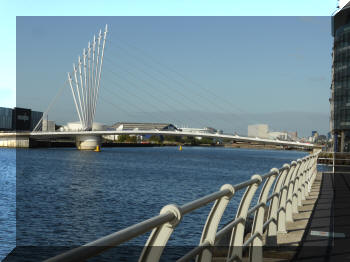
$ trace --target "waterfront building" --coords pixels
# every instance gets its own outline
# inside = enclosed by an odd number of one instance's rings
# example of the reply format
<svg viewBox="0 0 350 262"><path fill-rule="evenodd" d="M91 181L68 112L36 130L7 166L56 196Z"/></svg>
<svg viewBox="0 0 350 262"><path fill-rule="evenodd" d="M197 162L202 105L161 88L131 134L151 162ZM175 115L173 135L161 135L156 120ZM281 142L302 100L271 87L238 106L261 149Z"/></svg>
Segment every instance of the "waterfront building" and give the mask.
<svg viewBox="0 0 350 262"><path fill-rule="evenodd" d="M293 132L287 132L289 138L293 141L298 141L298 135L297 131Z"/></svg>
<svg viewBox="0 0 350 262"><path fill-rule="evenodd" d="M118 122L113 125L109 128L108 129L119 131L174 131L178 130L176 126L172 124L168 123L140 123L122 122ZM117 135L109 135L103 137L108 140L117 141L119 136ZM137 139L138 141L142 141L147 136L141 135L137 135Z"/></svg>
<svg viewBox="0 0 350 262"><path fill-rule="evenodd" d="M268 132L268 138L271 139L287 140L288 140L289 137L287 132Z"/></svg>
<svg viewBox="0 0 350 262"><path fill-rule="evenodd" d="M43 112L34 111L30 109L16 107L12 109L10 108L6 108L0 107L0 131L32 131L38 123L43 116Z"/></svg>
<svg viewBox="0 0 350 262"><path fill-rule="evenodd" d="M200 128L195 128L184 127L180 128L180 131L190 133L210 134L223 134L223 130L218 130L214 128L210 127ZM197 136L194 138L201 140L202 138L201 136Z"/></svg>
<svg viewBox="0 0 350 262"><path fill-rule="evenodd" d="M217 133L222 134L223 132L222 130L218 130L214 128L210 127L200 128L195 128L183 127L179 129L183 132L194 133L212 134L216 134Z"/></svg>
<svg viewBox="0 0 350 262"><path fill-rule="evenodd" d="M82 126L81 122L70 122L65 125L59 128L59 131L81 131L83 130L83 126ZM94 122L92 126L92 130L95 131L103 131L107 130L107 126L100 123L98 123ZM45 120L43 124L43 129L45 129ZM47 125L49 125L48 128L50 128L50 124Z"/></svg>
<svg viewBox="0 0 350 262"><path fill-rule="evenodd" d="M167 123L134 123L118 122L111 127L114 129L120 131L144 130L149 130L168 131L172 131L179 130L174 125Z"/></svg>
<svg viewBox="0 0 350 262"><path fill-rule="evenodd" d="M269 128L267 124L258 124L256 125L248 125L248 137L255 137L262 138L266 139L269 138L268 131L269 133Z"/></svg>
<svg viewBox="0 0 350 262"><path fill-rule="evenodd" d="M31 126L30 130L34 130L34 129L43 116L43 112L33 111L32 109L31 114Z"/></svg>
<svg viewBox="0 0 350 262"><path fill-rule="evenodd" d="M350 152L350 3L348 3L332 17L332 34L334 38L334 43L332 55L333 61L330 105L331 109L330 123L330 127L334 140L334 150L337 152Z"/></svg>
<svg viewBox="0 0 350 262"><path fill-rule="evenodd" d="M259 124L255 125L248 125L248 137L267 139L275 139L289 141L298 141L297 132L298 131L293 132L281 131L269 131L269 126L266 124Z"/></svg>
<svg viewBox="0 0 350 262"><path fill-rule="evenodd" d="M12 130L12 109L8 108L7 108L0 107L0 131L8 131Z"/></svg>

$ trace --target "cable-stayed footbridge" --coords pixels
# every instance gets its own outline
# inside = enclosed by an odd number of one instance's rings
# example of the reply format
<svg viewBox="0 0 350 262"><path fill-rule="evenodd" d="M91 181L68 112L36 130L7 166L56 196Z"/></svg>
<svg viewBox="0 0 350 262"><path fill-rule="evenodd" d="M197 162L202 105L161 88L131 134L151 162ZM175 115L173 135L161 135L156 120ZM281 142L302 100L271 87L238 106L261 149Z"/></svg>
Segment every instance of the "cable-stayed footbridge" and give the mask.
<svg viewBox="0 0 350 262"><path fill-rule="evenodd" d="M230 134L191 132L186 132L178 130L173 131L155 130L106 130L98 131L93 129L97 105L101 88L101 79L106 45L108 41L107 35L109 30L106 24L104 32L100 31L87 46L79 57L77 63L73 63L73 71L68 73L67 83L72 94L74 104L79 122L79 128L75 130L47 132L39 130L52 105L51 103L43 116L32 132L4 133L0 134L0 137L6 137L16 136L17 139L36 139L64 137L74 138L78 149L86 149L90 150L100 146L104 136L113 135L158 135L196 137L204 137L218 139L226 139L238 142L255 143L271 145L289 146L299 148L309 149L319 147L312 144L289 141L267 139L247 137ZM165 75L153 64L149 67L154 67L155 74L150 74L145 68L149 65L142 66L135 64L131 64L132 69L128 68L122 68L111 59L106 57L109 67L106 68L110 76L117 76L118 79L109 77L110 85L117 86L123 89L123 96L131 95L134 100L128 101L124 107L122 101L117 105L105 99L102 99L106 102L113 105L119 111L126 115L131 114L128 110L128 106L141 112L148 113L141 106L147 103L149 107L158 112L162 112L166 108L172 109L175 113L178 108L183 108L191 110L193 106L200 109L202 105L199 100L207 101L205 103L212 104L223 112L228 111L222 104L229 99L220 97L213 91L206 89L202 92L197 92L193 95L195 99L186 93L189 89L179 88L186 86L191 80L182 81L177 78L167 79ZM176 84L178 87L171 97L166 93L164 94L161 89L147 90L153 87L155 82L163 87L167 87L168 83ZM190 121L194 124L199 125L211 125L214 119L208 119L204 116L199 119L195 117ZM143 93L132 92L131 89L124 88L118 81L128 83L129 86L136 85L142 89ZM180 123L184 121L177 115L168 113L166 122L172 120ZM124 54L129 54L133 57L138 56L125 47L118 45ZM140 78L134 71L138 69L144 76ZM206 97L203 93L210 93L210 98ZM115 71L120 69L121 73L115 74ZM146 99L147 96L151 97L152 102ZM215 99L219 100L219 103L212 103ZM145 61L144 57L139 60ZM236 106L231 103L229 106ZM153 120L160 120L154 117Z"/></svg>

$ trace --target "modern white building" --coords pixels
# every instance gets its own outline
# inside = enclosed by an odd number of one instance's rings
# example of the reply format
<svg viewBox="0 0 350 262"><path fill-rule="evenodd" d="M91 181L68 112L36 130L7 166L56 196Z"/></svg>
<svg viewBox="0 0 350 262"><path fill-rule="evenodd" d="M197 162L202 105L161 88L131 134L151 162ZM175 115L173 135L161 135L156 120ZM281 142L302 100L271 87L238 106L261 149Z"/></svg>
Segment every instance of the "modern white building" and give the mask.
<svg viewBox="0 0 350 262"><path fill-rule="evenodd" d="M123 122L119 122L108 128L110 129L120 131L174 131L179 130L173 124L165 123L137 123ZM104 136L105 139L113 141L117 141L119 136L117 135L107 135L109 136ZM143 140L144 136L142 135L137 135L138 140Z"/></svg>
<svg viewBox="0 0 350 262"><path fill-rule="evenodd" d="M164 123L134 123L120 122L113 125L112 128L119 131L125 130L129 131L136 130L149 130L168 131L173 131L177 130L176 126L172 125L174 124Z"/></svg>
<svg viewBox="0 0 350 262"><path fill-rule="evenodd" d="M83 130L83 127L81 123L79 122L70 122L66 124L68 125L63 126L58 130L61 131L79 131ZM92 130L95 131L102 131L107 130L107 127L104 125L103 124L94 122L92 126Z"/></svg>
<svg viewBox="0 0 350 262"><path fill-rule="evenodd" d="M223 132L220 130L215 129L211 127L199 128L194 128L184 127L179 129L183 132L196 133L210 134L221 133Z"/></svg>
<svg viewBox="0 0 350 262"><path fill-rule="evenodd" d="M223 132L222 130L218 130L214 128L210 127L200 128L194 128L184 127L179 129L183 132L192 133L210 134L222 134ZM197 139L201 140L203 138L199 136L198 135Z"/></svg>
<svg viewBox="0 0 350 262"><path fill-rule="evenodd" d="M286 132L268 132L269 139L273 139L288 140L288 133Z"/></svg>
<svg viewBox="0 0 350 262"><path fill-rule="evenodd" d="M267 124L257 124L255 125L248 125L248 137L255 137L262 138L266 139L269 138L269 128Z"/></svg>

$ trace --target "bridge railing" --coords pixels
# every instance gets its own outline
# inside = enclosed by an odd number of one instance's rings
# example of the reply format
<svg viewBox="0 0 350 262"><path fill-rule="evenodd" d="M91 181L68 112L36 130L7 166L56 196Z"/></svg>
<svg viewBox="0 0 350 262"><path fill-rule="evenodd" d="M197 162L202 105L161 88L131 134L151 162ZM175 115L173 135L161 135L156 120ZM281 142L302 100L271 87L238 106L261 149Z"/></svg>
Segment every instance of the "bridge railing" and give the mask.
<svg viewBox="0 0 350 262"><path fill-rule="evenodd" d="M284 165L281 169L273 168L269 173L262 175L253 175L250 180L235 185L225 184L218 191L183 205L179 206L173 204L167 205L161 209L160 214L149 219L121 230L47 260L47 262L56 262L83 261L150 231L152 231L146 243L138 261L158 262L171 235L186 214L214 202L203 229L199 245L183 256L178 261L190 261L196 257L196 261L211 261L213 254L213 249L225 235L230 234L230 240L227 244L227 261L237 261L241 260L245 249L249 248L249 261L263 261L263 245L277 245L277 233L286 233L286 222L293 222L293 213L298 213L298 208L309 193L317 173L317 153L305 157ZM235 219L224 227L218 230L221 219L230 201L236 192L245 189L237 210ZM245 240L246 219L254 214L250 237ZM261 189L256 206L250 207L257 190L261 185Z"/></svg>

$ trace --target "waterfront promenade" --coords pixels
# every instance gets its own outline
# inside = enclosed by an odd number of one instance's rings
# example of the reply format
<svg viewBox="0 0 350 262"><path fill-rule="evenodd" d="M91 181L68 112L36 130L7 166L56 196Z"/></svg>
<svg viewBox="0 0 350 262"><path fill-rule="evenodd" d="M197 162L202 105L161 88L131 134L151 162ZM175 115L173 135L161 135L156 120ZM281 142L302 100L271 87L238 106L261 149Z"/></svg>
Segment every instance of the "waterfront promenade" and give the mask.
<svg viewBox="0 0 350 262"><path fill-rule="evenodd" d="M335 174L326 172L321 175L319 194L318 198L310 199L310 204L315 203L301 241L301 245L296 256L296 260L305 261L350 261L350 251L349 247L350 235L350 177L348 173L336 169Z"/></svg>
<svg viewBox="0 0 350 262"><path fill-rule="evenodd" d="M315 262L320 261L350 261L350 252L349 248L350 234L350 175L339 170L334 173L329 172L319 173L318 174L309 196L303 201L298 213L293 215L294 223L287 223L287 234L278 234L279 249L275 249L267 250L264 255L264 261L311 261Z"/></svg>
<svg viewBox="0 0 350 262"><path fill-rule="evenodd" d="M349 258L349 254L346 250L346 245L349 240L349 220L350 216L348 198L349 200L349 189L350 182L348 176L337 169L335 174L328 172L321 173L319 172L313 177L315 165L310 163L310 165L304 172L310 183L315 176L315 178L308 194L305 194L305 198L298 207L298 212L293 214L294 222L287 222L285 225L286 233L279 232L277 232L277 248L273 245L264 245L264 261L287 261L291 260L300 261L347 261ZM35 217L31 217L29 213L24 217L28 223L27 223L22 219L18 226L18 235L22 237L26 236L31 238L27 240L29 241L37 240L40 235L35 233L45 230L47 231L49 241L59 241L64 244L67 239L72 239L72 237L77 237L77 240L82 237L86 237L85 234L79 233L73 235L65 229L69 224L59 226L60 231L53 232L51 225L43 226L49 217L50 213L44 213L39 221L34 213ZM183 232L184 228L180 226L177 231L182 237L176 239L179 241L186 241L198 239L197 236L199 236L201 227L198 222L198 217L189 223L188 218L192 218L190 214L183 217L186 218L180 224L186 225L186 233ZM87 226L86 230L91 230L98 229L98 231L92 231L89 238L92 239L94 234L102 235L101 230L105 232L111 232L115 227L114 220L119 222L122 217L116 220L112 210L116 210L116 205L113 205L111 210L102 214L105 214L111 212L112 217L107 217L105 221L112 222L111 226L108 228L102 227L106 223L99 224L101 220L94 217ZM179 156L182 163L185 160L183 153L185 152L180 153L174 150L163 148L155 149L143 149L150 153L158 153L162 155L170 153L174 162ZM219 149L214 149L195 148L189 149L193 154L194 150L204 153L205 155L211 152L217 154L221 154L221 157L226 155L228 158L233 153L235 153L235 150ZM247 187L248 184L255 185L260 184L259 188L263 187L270 177L276 176L276 173L272 172L267 174L261 175L262 181L260 182L255 179L247 184L248 181L244 182ZM243 185L233 184L233 186L237 192L230 202L237 203L235 202L242 199L246 196L238 193ZM239 150L240 155L245 152L250 155L249 162L250 167L256 156L260 156L260 152L248 150L244 151ZM290 175L285 174L286 179L289 175L289 181L296 181L296 176L292 179L294 175L293 166L296 167L294 160L291 164L290 172L286 172ZM48 156L52 155L52 156L55 161L60 154L58 151L43 150L43 153ZM261 205L260 207L253 206L256 202L252 201L252 207L245 212L252 214L258 210L262 211ZM229 166L227 170L227 176L222 177L222 181L232 180L231 166ZM83 154L74 150L64 150L61 154L70 152L71 156L83 156ZM209 184L205 183L209 189L201 188L198 192L198 196L203 196L202 192L206 192L213 187L211 183ZM50 176L50 180L53 179L52 186L58 182L62 183L61 176ZM290 157L297 153L289 152L277 152L273 154ZM279 175L275 180L278 185L278 177L282 176L287 167L282 167L279 171ZM201 212L200 220L204 222L202 218L205 218L210 206L207 207L202 214ZM180 207L181 211L187 213L190 203ZM64 220L73 225L85 225L79 220L73 224L71 220ZM21 179L18 180L19 192L29 188L27 186L21 189ZM84 154L84 157L89 157L96 156L100 158L101 154ZM82 210L77 213L85 215L82 211L89 212L84 204L82 206ZM93 187L90 190L98 185L99 181L105 184L106 179L103 180L96 180ZM244 215L238 207L236 219ZM33 183L36 181L37 171L32 172ZM121 150L111 149L105 156L111 155L112 152L118 152ZM277 203L279 202L280 208L278 208L279 212L283 210L283 206L284 204L279 201L274 201ZM224 257L216 256L214 255L214 259L218 261L223 261ZM285 195L283 198L283 190L281 191L281 199L287 200L291 198ZM35 203L42 205L46 202L42 199L40 203L36 201L31 204L32 208ZM40 176L41 179L47 176L47 169L43 170L38 168L43 171L43 176ZM23 208L21 214L25 210L23 204L27 203L28 201L21 203L21 201L17 203ZM184 247L176 255L186 254ZM175 192L189 192L182 187ZM54 203L47 201L52 205L60 204L60 206L64 203L55 201ZM250 234L245 235L244 244L249 240ZM222 194L228 191L224 189L214 194ZM76 192L76 186L78 181L74 181L74 185L73 192ZM242 257L243 261L247 259L247 253L244 253ZM244 159L239 159L236 164L241 163L240 167L241 167ZM180 242L170 242L169 246L182 244L175 244ZM273 202L272 191L268 200ZM337 234L330 236L326 234L330 232L334 232ZM41 151L33 151L33 154L41 154ZM241 178L239 178L235 181L240 182L245 180ZM276 192L279 190L275 187L270 187ZM126 157L125 153L130 151L128 148L122 156ZM23 160L23 156L19 153L19 158ZM189 167L193 166L193 162L189 162ZM71 165L65 165L61 168L67 168ZM143 183L145 183L144 179L145 177L143 173L142 178ZM81 197L86 198L87 194L82 194ZM169 200L165 200L161 203L169 203ZM258 190L255 195L257 196L261 194ZM121 203L120 199L119 201L114 201L115 204ZM66 208L70 206L71 200L67 204ZM141 154L140 157L144 158L146 154ZM45 188L51 188L51 185L46 185ZM38 221L43 222L39 225L35 222ZM264 238L268 232L264 230ZM9 257L7 261L15 261ZM249 171L247 174L254 174L254 172ZM226 214L232 215L232 210ZM20 243L25 243L23 237ZM62 223L57 220L54 224ZM144 245L145 241L141 241L140 244ZM255 163L257 164L261 164L261 160ZM104 202L100 202L102 206L105 206ZM105 179L109 172L104 174ZM208 171L208 175L214 173ZM288 201L286 201L286 209L288 209L287 205ZM54 206L52 212L57 209ZM113 190L115 195L118 191ZM270 220L264 219L265 223ZM130 225L129 220L125 223ZM74 215L69 217L75 219ZM265 212L265 215L272 215ZM208 158L203 157L203 161ZM23 161L23 163L27 163L29 161ZM90 177L95 177L92 173ZM287 185L287 181L282 182ZM96 168L101 172L102 169ZM191 196L187 199L193 199ZM136 200L140 198L131 198ZM210 170L215 172L216 169ZM177 170L177 177L178 175L179 170ZM217 185L221 184L220 180ZM264 202L263 200L259 199L259 201ZM267 150L263 153L267 154ZM203 177L203 173L199 177ZM244 193L242 189L240 193ZM45 205L45 209L49 207ZM32 224L36 224L35 228ZM59 242L51 242L55 244ZM252 260L256 262L260 260ZM67 174L70 174L67 169ZM78 198L76 203L79 203ZM133 179L134 182L138 180ZM160 176L163 177L164 173ZM129 207L132 208L133 204ZM157 210L157 204L155 208ZM32 190L30 193L33 194ZM154 199L153 197L149 199ZM148 161L143 162L147 163Z"/></svg>

